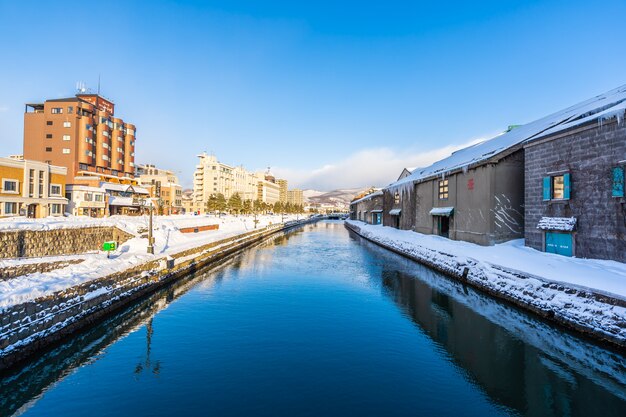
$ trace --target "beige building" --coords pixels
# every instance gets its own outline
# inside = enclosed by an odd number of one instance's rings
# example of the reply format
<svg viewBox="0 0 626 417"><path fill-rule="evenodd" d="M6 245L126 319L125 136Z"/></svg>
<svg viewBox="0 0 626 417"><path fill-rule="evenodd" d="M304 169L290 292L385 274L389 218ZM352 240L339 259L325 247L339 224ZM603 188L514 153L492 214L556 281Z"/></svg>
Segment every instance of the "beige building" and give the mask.
<svg viewBox="0 0 626 417"><path fill-rule="evenodd" d="M147 189L156 207L158 213L163 215L180 214L183 212L182 198L182 187L179 183L178 178L173 171L158 168L153 165L138 165L136 174L140 186Z"/></svg>
<svg viewBox="0 0 626 417"><path fill-rule="evenodd" d="M301 206L303 206L304 202L303 191L300 189L292 189L294 190L289 190L287 193L287 202L292 205Z"/></svg>
<svg viewBox="0 0 626 417"><path fill-rule="evenodd" d="M284 204L287 203L288 199L288 181L284 179L276 179L275 181L277 185L278 183L279 189L279 201Z"/></svg>
<svg viewBox="0 0 626 417"><path fill-rule="evenodd" d="M66 177L67 172L66 168L42 162L22 159L20 155L10 158L0 158L0 217L25 216L32 218L38 218L50 216L63 216L68 201L65 197Z"/></svg>
<svg viewBox="0 0 626 417"><path fill-rule="evenodd" d="M258 176L257 192L258 190L257 199L265 203L269 204L273 204L280 201L280 189L279 185L270 180L268 176L262 174Z"/></svg>
<svg viewBox="0 0 626 417"><path fill-rule="evenodd" d="M193 185L194 189L193 198L192 211L206 212L206 203L211 195L222 193L226 199L230 198L233 194L237 193L241 196L242 200L253 200L257 198L258 191L257 186L258 179L256 175L246 170L240 166L235 167L222 163L213 155L203 153L199 155L199 162L194 173L194 180Z"/></svg>

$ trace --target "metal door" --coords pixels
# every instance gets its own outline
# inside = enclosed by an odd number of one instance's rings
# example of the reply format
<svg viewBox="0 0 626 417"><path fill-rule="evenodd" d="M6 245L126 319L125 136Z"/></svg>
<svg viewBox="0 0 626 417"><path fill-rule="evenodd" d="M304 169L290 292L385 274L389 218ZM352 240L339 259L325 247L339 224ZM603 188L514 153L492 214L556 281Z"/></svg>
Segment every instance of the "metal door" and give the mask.
<svg viewBox="0 0 626 417"><path fill-rule="evenodd" d="M545 251L549 253L553 253L571 257L573 254L573 243L572 234L568 233L546 232L545 237Z"/></svg>

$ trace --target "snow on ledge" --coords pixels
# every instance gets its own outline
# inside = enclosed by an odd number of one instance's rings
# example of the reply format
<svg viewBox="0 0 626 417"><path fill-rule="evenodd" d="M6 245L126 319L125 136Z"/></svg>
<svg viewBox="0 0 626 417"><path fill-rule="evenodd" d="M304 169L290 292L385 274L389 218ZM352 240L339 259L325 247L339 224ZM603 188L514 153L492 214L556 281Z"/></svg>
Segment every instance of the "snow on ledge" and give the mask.
<svg viewBox="0 0 626 417"><path fill-rule="evenodd" d="M451 216L453 212L454 208L455 207L434 207L429 213L430 215L437 216Z"/></svg>
<svg viewBox="0 0 626 417"><path fill-rule="evenodd" d="M574 217L567 218L563 217L542 217L538 223L537 228L543 230L569 231L569 232L573 231L578 220Z"/></svg>

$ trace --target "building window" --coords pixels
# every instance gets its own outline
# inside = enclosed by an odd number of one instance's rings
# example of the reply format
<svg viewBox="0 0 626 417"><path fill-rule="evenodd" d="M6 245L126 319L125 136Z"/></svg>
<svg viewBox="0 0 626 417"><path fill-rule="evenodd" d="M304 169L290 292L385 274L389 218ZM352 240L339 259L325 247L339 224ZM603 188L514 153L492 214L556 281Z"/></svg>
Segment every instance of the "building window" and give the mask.
<svg viewBox="0 0 626 417"><path fill-rule="evenodd" d="M47 152L52 152L52 148L50 147L46 147L45 150Z"/></svg>
<svg viewBox="0 0 626 417"><path fill-rule="evenodd" d="M53 121L48 121L45 123L49 126L53 125Z"/></svg>
<svg viewBox="0 0 626 417"><path fill-rule="evenodd" d="M612 173L612 197L625 197L625 171L624 166L618 166L613 168Z"/></svg>
<svg viewBox="0 0 626 417"><path fill-rule="evenodd" d="M72 114L73 112L73 106L69 106L68 109L68 114Z"/></svg>
<svg viewBox="0 0 626 417"><path fill-rule="evenodd" d="M82 170L86 170L88 169L88 165L86 164L81 164L83 163L79 164L79 169Z"/></svg>
<svg viewBox="0 0 626 417"><path fill-rule="evenodd" d="M50 139L54 136L51 134L46 134L46 138L49 139Z"/></svg>
<svg viewBox="0 0 626 417"><path fill-rule="evenodd" d="M7 179L3 180L3 192L6 193L13 193L17 194L18 192L18 181L16 180L5 180Z"/></svg>
<svg viewBox="0 0 626 417"><path fill-rule="evenodd" d="M17 214L17 203L13 202L5 202L4 207L4 214Z"/></svg>
<svg viewBox="0 0 626 417"><path fill-rule="evenodd" d="M438 184L438 188L439 190L438 194L440 200L447 200L449 196L449 184L448 179L444 179L446 180L440 180Z"/></svg>
<svg viewBox="0 0 626 417"><path fill-rule="evenodd" d="M52 108L51 111L52 114L61 114L63 113L63 109L61 108Z"/></svg>
<svg viewBox="0 0 626 417"><path fill-rule="evenodd" d="M103 195L101 194L97 194L93 197L95 197L95 201L98 202L102 202L103 200Z"/></svg>
<svg viewBox="0 0 626 417"><path fill-rule="evenodd" d="M44 171L39 171L39 180L38 185L39 197L43 197L44 195Z"/></svg>
<svg viewBox="0 0 626 417"><path fill-rule="evenodd" d="M62 153L65 154L70 154L70 149L68 148L63 148Z"/></svg>
<svg viewBox="0 0 626 417"><path fill-rule="evenodd" d="M61 205L59 204L51 204L51 214L57 214L55 215L61 214Z"/></svg>
<svg viewBox="0 0 626 417"><path fill-rule="evenodd" d="M570 183L570 173L565 173L563 174L555 175L543 178L543 201L558 200L566 200L570 199L571 188Z"/></svg>
<svg viewBox="0 0 626 417"><path fill-rule="evenodd" d="M34 172L35 170L34 169L30 169L29 172L29 197L33 197L34 195L34 176L35 176Z"/></svg>
<svg viewBox="0 0 626 417"><path fill-rule="evenodd" d="M50 194L54 196L60 196L61 194L61 187L60 185L52 184L50 188Z"/></svg>
<svg viewBox="0 0 626 417"><path fill-rule="evenodd" d="M91 193L85 193L85 201L93 201L93 194Z"/></svg>
<svg viewBox="0 0 626 417"><path fill-rule="evenodd" d="M63 123L63 127L65 128L69 128L71 127L71 123L70 121L66 121Z"/></svg>
<svg viewBox="0 0 626 417"><path fill-rule="evenodd" d="M401 200L400 195L400 194L397 190L394 195L394 202L395 204L399 204Z"/></svg>
<svg viewBox="0 0 626 417"><path fill-rule="evenodd" d="M70 135L63 135L63 141L70 141Z"/></svg>

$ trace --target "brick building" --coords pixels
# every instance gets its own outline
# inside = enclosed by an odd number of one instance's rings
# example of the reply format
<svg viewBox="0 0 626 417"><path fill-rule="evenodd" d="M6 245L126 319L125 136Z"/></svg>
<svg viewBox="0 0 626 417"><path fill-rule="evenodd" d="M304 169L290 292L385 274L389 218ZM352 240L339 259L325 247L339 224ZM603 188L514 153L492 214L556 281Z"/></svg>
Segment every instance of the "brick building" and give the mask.
<svg viewBox="0 0 626 417"><path fill-rule="evenodd" d="M46 162L67 168L68 183L73 184L75 176L97 175L103 178L120 178L133 179L135 170L135 151L136 129L134 125L114 116L114 103L96 94L78 94L74 97L47 100L42 103L30 103L25 105L24 124L24 159Z"/></svg>
<svg viewBox="0 0 626 417"><path fill-rule="evenodd" d="M608 259L626 262L626 200L624 194L624 168L626 164L626 126L624 119L626 104L626 87L621 87L621 94L614 94L611 100L600 100L596 109L585 116L546 132L525 145L526 160L525 225L526 245L543 251L578 257Z"/></svg>

